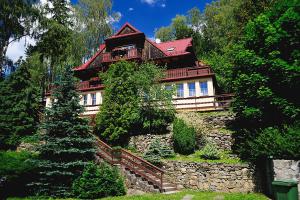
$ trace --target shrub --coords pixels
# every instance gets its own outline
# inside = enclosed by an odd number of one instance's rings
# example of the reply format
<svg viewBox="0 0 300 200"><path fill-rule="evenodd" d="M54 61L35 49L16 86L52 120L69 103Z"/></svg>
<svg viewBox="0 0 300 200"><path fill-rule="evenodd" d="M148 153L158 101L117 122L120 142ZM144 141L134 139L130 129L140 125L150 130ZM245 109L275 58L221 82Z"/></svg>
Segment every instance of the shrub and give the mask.
<svg viewBox="0 0 300 200"><path fill-rule="evenodd" d="M171 150L168 146L162 145L161 144L158 139L156 140L154 140L150 145L149 149L144 153L143 158L149 162L155 165L160 165L161 163L161 158L167 158L174 157L175 155L172 149Z"/></svg>
<svg viewBox="0 0 300 200"><path fill-rule="evenodd" d="M201 152L200 157L201 155L201 158L212 160L216 160L220 159L221 155L219 150L218 150L216 145L214 143L208 142L204 147Z"/></svg>
<svg viewBox="0 0 300 200"><path fill-rule="evenodd" d="M125 195L126 193L124 181L117 168L116 167L112 167L105 163L101 163L99 166L93 163L89 163L84 169L83 173L79 178L75 180L72 186L72 190L74 195L78 198L83 199L95 199L110 196L118 196Z"/></svg>
<svg viewBox="0 0 300 200"><path fill-rule="evenodd" d="M176 153L178 153L186 155L194 153L196 145L195 129L193 127L189 127L182 119L175 119L174 123L173 124L173 131L174 149Z"/></svg>
<svg viewBox="0 0 300 200"><path fill-rule="evenodd" d="M254 158L265 158L268 156L272 156L278 159L300 159L300 150L299 152L300 146L300 128L299 124L294 126L289 127L282 129L269 127L261 131L256 139L251 143L251 147L253 152Z"/></svg>
<svg viewBox="0 0 300 200"><path fill-rule="evenodd" d="M35 157L35 155L25 151L20 152L10 151L4 151L0 153L0 199L5 198L3 190L5 191L5 195L16 196L20 196L24 195L28 192L26 186L26 184L30 181L32 177L32 173L36 166L32 163L31 163L29 159Z"/></svg>

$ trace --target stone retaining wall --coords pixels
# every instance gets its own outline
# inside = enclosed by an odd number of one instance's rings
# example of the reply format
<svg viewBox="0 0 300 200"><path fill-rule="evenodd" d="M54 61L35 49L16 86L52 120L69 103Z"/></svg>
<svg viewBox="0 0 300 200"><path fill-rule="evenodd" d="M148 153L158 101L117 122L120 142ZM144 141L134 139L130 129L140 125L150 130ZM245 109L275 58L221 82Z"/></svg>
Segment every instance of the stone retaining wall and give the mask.
<svg viewBox="0 0 300 200"><path fill-rule="evenodd" d="M151 143L157 139L159 140L162 145L166 146L173 147L172 133L168 133L168 134L155 135L151 134L134 136L131 137L129 142L129 146L132 146L136 148L138 152L144 153L149 147Z"/></svg>
<svg viewBox="0 0 300 200"><path fill-rule="evenodd" d="M197 163L174 161L165 162L163 167L167 174L167 179L171 182L177 185L179 189L182 188L194 189L210 191L227 192L251 192L258 191L259 182L255 175L255 171L252 167L247 164L234 164L212 163Z"/></svg>

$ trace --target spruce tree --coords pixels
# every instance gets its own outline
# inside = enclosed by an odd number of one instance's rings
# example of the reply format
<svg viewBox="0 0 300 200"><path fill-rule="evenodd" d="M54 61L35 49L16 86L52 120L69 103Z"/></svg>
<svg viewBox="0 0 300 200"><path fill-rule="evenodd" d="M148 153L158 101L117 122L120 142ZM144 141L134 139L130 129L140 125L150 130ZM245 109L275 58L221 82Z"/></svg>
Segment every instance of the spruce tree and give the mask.
<svg viewBox="0 0 300 200"><path fill-rule="evenodd" d="M84 167L89 161L93 160L95 151L93 144L93 138L89 133L90 128L86 119L80 117L80 115L83 111L83 107L79 103L79 96L76 90L76 86L71 67L67 67L63 73L61 79L55 84L55 88L52 94L53 99L51 107L46 110L45 121L43 125L44 133L42 137L43 144L39 147L39 180L32 186L36 186L37 192L36 190L37 195L53 196L58 197L64 197L71 196L71 187L73 182L81 173Z"/></svg>
<svg viewBox="0 0 300 200"><path fill-rule="evenodd" d="M21 66L12 74L6 79L0 83L0 149L15 148L19 143L21 138L25 136L34 134L39 120L38 114L39 106L38 97L37 99L38 93L37 89L32 86L30 74L26 64L21 64Z"/></svg>

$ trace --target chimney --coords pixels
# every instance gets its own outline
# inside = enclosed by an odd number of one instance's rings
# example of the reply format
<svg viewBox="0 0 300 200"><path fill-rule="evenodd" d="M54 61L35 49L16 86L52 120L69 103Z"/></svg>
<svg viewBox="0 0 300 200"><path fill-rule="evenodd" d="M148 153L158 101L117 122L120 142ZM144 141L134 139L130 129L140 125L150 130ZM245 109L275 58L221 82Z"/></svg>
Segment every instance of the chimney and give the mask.
<svg viewBox="0 0 300 200"><path fill-rule="evenodd" d="M161 40L158 38L156 38L155 41L157 44L161 43Z"/></svg>

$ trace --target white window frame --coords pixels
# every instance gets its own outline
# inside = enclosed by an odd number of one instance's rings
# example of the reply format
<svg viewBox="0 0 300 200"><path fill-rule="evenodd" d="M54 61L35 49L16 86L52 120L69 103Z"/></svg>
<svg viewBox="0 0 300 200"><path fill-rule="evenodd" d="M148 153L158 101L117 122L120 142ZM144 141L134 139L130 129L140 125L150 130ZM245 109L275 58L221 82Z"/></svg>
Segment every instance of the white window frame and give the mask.
<svg viewBox="0 0 300 200"><path fill-rule="evenodd" d="M183 98L184 96L184 84L183 83L180 83L176 84L176 97L179 98ZM179 88L179 86L182 86L182 89Z"/></svg>

